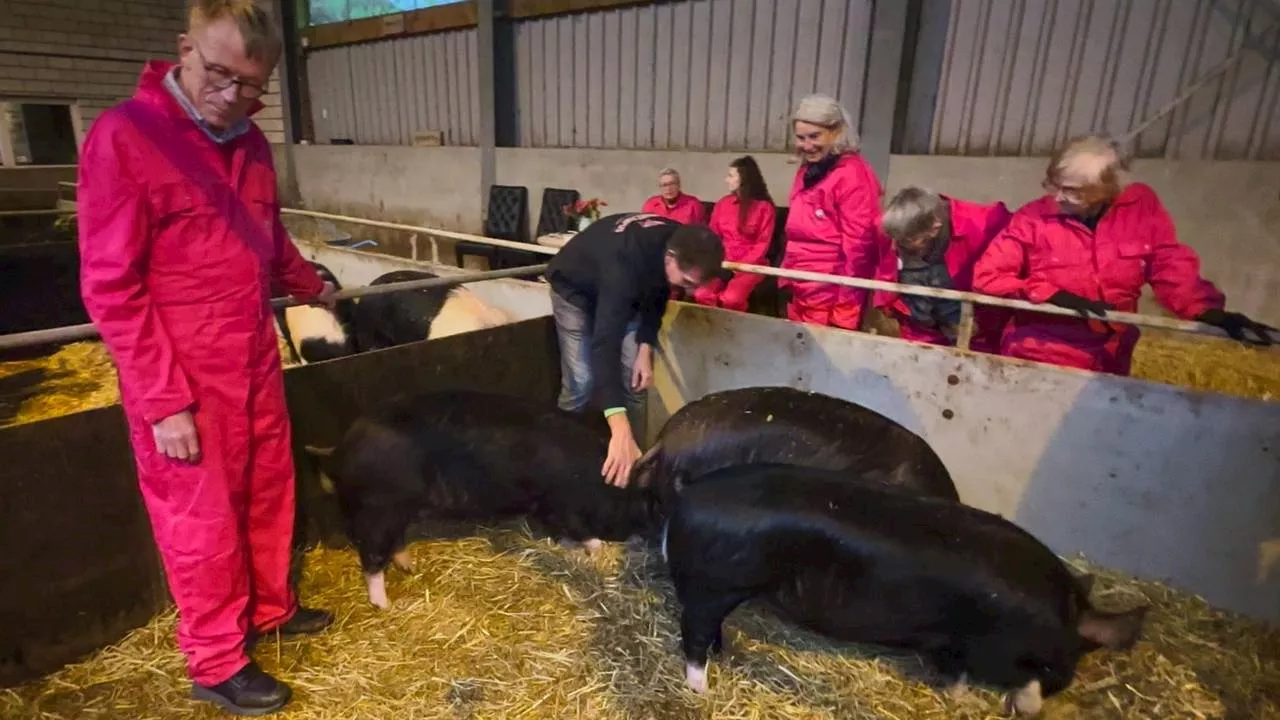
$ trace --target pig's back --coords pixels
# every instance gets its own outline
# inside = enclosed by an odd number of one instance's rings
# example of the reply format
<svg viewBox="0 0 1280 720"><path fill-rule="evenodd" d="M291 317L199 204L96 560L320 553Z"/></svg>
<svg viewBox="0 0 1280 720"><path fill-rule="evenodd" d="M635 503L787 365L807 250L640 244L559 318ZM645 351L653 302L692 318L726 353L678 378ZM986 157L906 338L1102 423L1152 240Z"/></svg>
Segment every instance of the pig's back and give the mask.
<svg viewBox="0 0 1280 720"><path fill-rule="evenodd" d="M1051 624L1073 616L1077 587L1062 562L1035 538L997 516L959 504L849 481L848 473L774 465L757 465L724 469L708 475L685 491L671 522L673 554L688 553L694 558L673 557L673 571L687 563L711 583L757 583L792 619L831 635L866 642L901 644L904 637L935 627L995 622L1013 615L1028 615L1027 622Z"/></svg>
<svg viewBox="0 0 1280 720"><path fill-rule="evenodd" d="M830 396L783 387L752 387L711 394L680 409L663 428L655 444L661 457L655 457L662 480L679 475L686 484L698 483L701 476L723 468L746 463L777 463L833 470L857 469L866 482L909 488L919 493L956 501L960 499L945 464L922 438L894 421L870 409Z"/></svg>

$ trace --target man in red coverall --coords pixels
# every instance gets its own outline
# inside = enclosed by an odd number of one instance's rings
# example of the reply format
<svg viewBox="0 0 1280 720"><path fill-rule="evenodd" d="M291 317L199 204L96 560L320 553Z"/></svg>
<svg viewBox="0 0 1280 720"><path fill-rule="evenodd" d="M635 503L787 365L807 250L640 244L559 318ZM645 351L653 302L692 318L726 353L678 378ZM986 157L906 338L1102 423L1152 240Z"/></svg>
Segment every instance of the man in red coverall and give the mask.
<svg viewBox="0 0 1280 720"><path fill-rule="evenodd" d="M246 655L246 643L265 632L312 633L333 622L329 612L300 608L288 582L294 515L294 471L280 360L268 301L271 281L277 278L295 298L331 303L333 291L302 258L280 222L272 155L266 136L247 118L263 106L259 101L282 47L269 14L250 0L194 0L187 33L179 37L180 63L147 63L133 98L103 113L88 131L79 168L78 202L82 300L116 363L143 497L179 614L178 645L185 655L195 697L217 703L235 714L266 714L287 704L290 689L259 669Z"/></svg>
<svg viewBox="0 0 1280 720"><path fill-rule="evenodd" d="M1266 327L1239 313L1224 312L1225 296L1211 283L1201 277L1197 253L1178 241L1172 220L1149 185L1127 182L1129 162L1117 144L1105 137L1089 136L1072 140L1050 160L1045 184L1049 194L1022 207L975 265L974 286L978 292L1060 306L1078 311L1084 320L1022 311L1014 314L1002 337L1002 355L1127 376L1140 331L1135 327L1104 321L1108 310L1135 312L1143 285L1151 284L1158 302L1178 316L1221 327L1234 339L1270 345Z"/></svg>

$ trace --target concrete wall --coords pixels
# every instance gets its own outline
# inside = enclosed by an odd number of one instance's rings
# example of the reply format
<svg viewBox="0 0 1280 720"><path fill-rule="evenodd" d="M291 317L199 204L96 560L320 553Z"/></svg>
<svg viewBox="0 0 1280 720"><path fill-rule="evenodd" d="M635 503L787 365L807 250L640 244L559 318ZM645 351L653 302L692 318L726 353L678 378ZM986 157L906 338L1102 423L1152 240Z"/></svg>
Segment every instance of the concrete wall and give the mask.
<svg viewBox="0 0 1280 720"><path fill-rule="evenodd" d="M1223 287L1233 308L1280 324L1280 203L1280 163L1146 160L1136 166L1137 176L1157 189L1177 224L1181 239L1202 254L1205 275ZM426 148L366 146L296 146L295 153L301 195L307 208L477 232L481 229L479 151L472 148ZM686 191L712 201L725 193L723 178L728 163L740 153L719 153L506 148L497 150L497 183L529 187L532 229L544 187L575 188L609 202L608 210L635 210L656 190L656 172L668 164L680 170ZM968 199L1005 202L1015 207L1038 195L1046 161L1036 158L979 158L894 155L889 171L888 193L910 184L921 184ZM784 206L797 167L790 154L755 154L777 203ZM1155 310L1149 301L1143 310Z"/></svg>
<svg viewBox="0 0 1280 720"><path fill-rule="evenodd" d="M185 26L185 0L132 0L128 3L97 0L3 0L0 4L0 98L19 100L25 97L75 102L79 109L81 129L87 129L100 112L132 94L144 60L175 57L177 36ZM254 118L274 142L284 142L284 124L278 91L264 96L265 109ZM278 90L278 78L272 78L272 90Z"/></svg>
<svg viewBox="0 0 1280 720"><path fill-rule="evenodd" d="M1082 553L1094 563L1196 593L1215 605L1280 623L1280 443L1280 405L910 343L896 339L796 324L776 319L673 303L665 319L648 425L655 429L683 404L718 390L765 385L787 385L834 395L874 409L921 435L950 468L963 502L1010 518L1063 556Z"/></svg>

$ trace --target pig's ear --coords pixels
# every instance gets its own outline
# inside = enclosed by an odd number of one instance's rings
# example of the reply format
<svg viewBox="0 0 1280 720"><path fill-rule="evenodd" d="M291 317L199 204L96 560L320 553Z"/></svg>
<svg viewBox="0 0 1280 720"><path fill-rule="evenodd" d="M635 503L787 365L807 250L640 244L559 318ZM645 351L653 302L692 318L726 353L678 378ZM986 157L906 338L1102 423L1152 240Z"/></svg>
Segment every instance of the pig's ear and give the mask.
<svg viewBox="0 0 1280 720"><path fill-rule="evenodd" d="M1097 576L1087 573L1076 577L1076 582L1084 598L1090 598Z"/></svg>
<svg viewBox="0 0 1280 720"><path fill-rule="evenodd" d="M1109 613L1087 608L1081 614L1078 625L1078 633L1086 641L1097 647L1105 647L1112 650L1127 650L1135 644L1139 637L1145 617L1151 606L1142 606L1128 611L1117 613Z"/></svg>

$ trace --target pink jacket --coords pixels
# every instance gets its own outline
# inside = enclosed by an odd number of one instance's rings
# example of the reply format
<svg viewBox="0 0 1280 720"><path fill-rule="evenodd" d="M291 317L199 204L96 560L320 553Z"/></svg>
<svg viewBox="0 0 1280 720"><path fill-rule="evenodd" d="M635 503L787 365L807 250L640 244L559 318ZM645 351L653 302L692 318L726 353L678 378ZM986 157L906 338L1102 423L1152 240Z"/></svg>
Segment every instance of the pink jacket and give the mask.
<svg viewBox="0 0 1280 720"><path fill-rule="evenodd" d="M688 194L682 193L670 207L659 194L648 199L642 207L642 212L650 213L675 220L683 224L697 224L705 222L704 210L700 200L696 197Z"/></svg>
<svg viewBox="0 0 1280 720"><path fill-rule="evenodd" d="M772 203L765 201L754 201L750 207L744 225L739 226L740 201L736 194L729 194L716 203L711 216L709 227L723 239L726 261L759 265L767 264L767 255L775 228L776 210ZM763 280L763 276L749 273L735 273L727 284L716 278L695 291L695 301L701 304L741 311L745 311L752 291Z"/></svg>
<svg viewBox="0 0 1280 720"><path fill-rule="evenodd" d="M974 286L979 292L1043 303L1059 290L1111 304L1119 311L1135 312L1143 285L1151 284L1158 302L1181 318L1192 319L1208 309L1222 309L1225 301L1222 292L1200 276L1199 260L1195 251L1178 241L1173 222L1152 188L1137 182L1125 188L1101 218L1095 232L1076 219L1060 212L1054 198L1046 196L1031 202L1017 211L1006 229L994 239L974 270ZM1139 333L1135 326L1018 311L1004 331L1001 354L1096 371L1127 375Z"/></svg>
<svg viewBox="0 0 1280 720"><path fill-rule="evenodd" d="M944 198L950 206L951 239L944 256L955 290L968 291L972 290L974 267L994 237L1006 227L1012 214L1002 202L987 205L950 198ZM898 293L878 292L874 303L899 320L904 339L934 344L951 344L942 333L933 328L919 326L912 321L909 309ZM975 331L971 343L971 349L993 353L998 352L1000 337L1010 314L1006 309L978 305L975 309ZM880 279L898 283L898 258L887 235L880 233Z"/></svg>
<svg viewBox="0 0 1280 720"><path fill-rule="evenodd" d="M797 172L790 194L790 206L786 227L786 249L782 267L807 271L870 279L875 277L879 259L878 227L882 188L871 166L857 153L845 153L829 173L809 189L803 186L804 167ZM842 328L857 329L867 291L842 287L836 290L829 323ZM806 292L805 287L819 284L784 280L779 285L792 288L794 302Z"/></svg>

